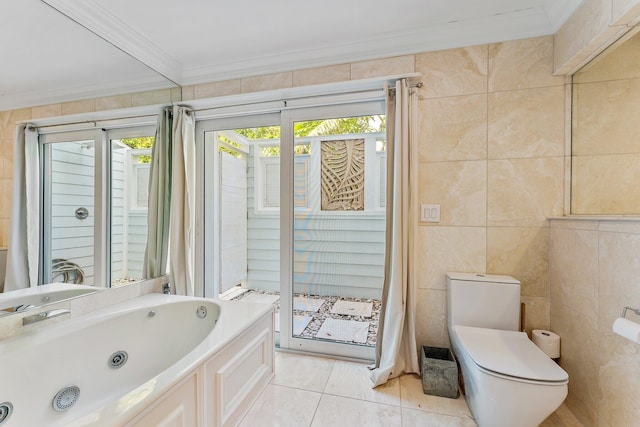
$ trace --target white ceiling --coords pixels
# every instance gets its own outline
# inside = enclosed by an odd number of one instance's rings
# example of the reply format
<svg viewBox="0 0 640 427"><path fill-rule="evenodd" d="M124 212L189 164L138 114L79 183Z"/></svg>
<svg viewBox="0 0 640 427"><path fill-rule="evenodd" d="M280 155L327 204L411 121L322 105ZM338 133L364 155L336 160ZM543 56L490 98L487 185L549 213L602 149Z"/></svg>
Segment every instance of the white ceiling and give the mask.
<svg viewBox="0 0 640 427"><path fill-rule="evenodd" d="M362 60L553 34L583 0L323 0L319 2L300 0L134 0L0 0L0 110L10 109L120 93L134 92Z"/></svg>

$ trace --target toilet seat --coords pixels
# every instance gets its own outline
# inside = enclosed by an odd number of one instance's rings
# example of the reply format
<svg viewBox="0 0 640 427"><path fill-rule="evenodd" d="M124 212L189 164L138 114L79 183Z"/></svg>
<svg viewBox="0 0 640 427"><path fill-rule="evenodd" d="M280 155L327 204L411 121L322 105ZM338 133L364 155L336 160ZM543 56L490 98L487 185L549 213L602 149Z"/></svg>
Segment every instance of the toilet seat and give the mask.
<svg viewBox="0 0 640 427"><path fill-rule="evenodd" d="M548 384L566 384L568 380L568 374L554 362L527 337L526 333L522 332L480 328L458 325L454 325L454 329L461 346L479 368L491 374L512 380Z"/></svg>

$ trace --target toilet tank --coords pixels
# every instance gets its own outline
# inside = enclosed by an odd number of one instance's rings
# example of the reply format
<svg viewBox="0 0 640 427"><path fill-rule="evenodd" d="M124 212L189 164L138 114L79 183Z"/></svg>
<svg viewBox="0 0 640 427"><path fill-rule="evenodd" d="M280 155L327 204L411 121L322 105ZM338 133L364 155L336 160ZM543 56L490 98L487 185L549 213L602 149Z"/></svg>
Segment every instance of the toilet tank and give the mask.
<svg viewBox="0 0 640 427"><path fill-rule="evenodd" d="M512 277L508 276L470 273L447 273L447 295L448 327L455 325L461 325L485 328L518 331L520 324L520 282Z"/></svg>

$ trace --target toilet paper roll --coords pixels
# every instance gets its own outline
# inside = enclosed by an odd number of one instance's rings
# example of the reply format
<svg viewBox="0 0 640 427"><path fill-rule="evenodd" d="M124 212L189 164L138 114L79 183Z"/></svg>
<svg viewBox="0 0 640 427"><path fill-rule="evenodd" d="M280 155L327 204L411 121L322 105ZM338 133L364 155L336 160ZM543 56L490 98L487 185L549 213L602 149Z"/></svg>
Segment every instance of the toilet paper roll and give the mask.
<svg viewBox="0 0 640 427"><path fill-rule="evenodd" d="M613 332L636 343L640 343L640 324L634 322L630 320L623 318L618 318L614 321L613 328Z"/></svg>
<svg viewBox="0 0 640 427"><path fill-rule="evenodd" d="M560 357L560 337L556 334L550 331L544 330L536 330L538 329L532 331L532 339L533 343L546 353L550 358L554 359Z"/></svg>

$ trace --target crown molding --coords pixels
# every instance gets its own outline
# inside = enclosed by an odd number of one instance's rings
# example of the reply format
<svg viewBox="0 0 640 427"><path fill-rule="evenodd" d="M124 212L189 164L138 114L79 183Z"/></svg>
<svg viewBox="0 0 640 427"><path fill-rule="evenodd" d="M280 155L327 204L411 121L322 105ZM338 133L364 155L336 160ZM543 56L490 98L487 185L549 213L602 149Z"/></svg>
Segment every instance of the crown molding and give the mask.
<svg viewBox="0 0 640 427"><path fill-rule="evenodd" d="M40 0L54 9L130 56L177 85L182 85L182 64L169 55L139 32L103 7L94 0L85 0L81 1L71 0Z"/></svg>
<svg viewBox="0 0 640 427"><path fill-rule="evenodd" d="M418 53L506 41L554 34L551 25L541 27L531 23L538 20L531 18L546 14L542 8L531 8L511 12L496 16L489 16L467 21L457 21L389 35L383 33L373 38L330 46L292 51L281 54L232 58L219 62L192 67L185 67L183 71L183 85L190 85L295 70L304 69Z"/></svg>
<svg viewBox="0 0 640 427"><path fill-rule="evenodd" d="M100 84L93 84L89 86L69 87L62 87L49 90L40 90L27 92L23 92L16 94L8 94L0 96L0 111L11 110L29 107L39 106L86 99L89 99L122 94L128 94L176 87L169 82L156 76L151 77L142 77L135 79L128 79L125 83L121 80L107 82Z"/></svg>
<svg viewBox="0 0 640 427"><path fill-rule="evenodd" d="M553 34L555 34L576 10L583 0L568 0L564 1L550 0L545 0L543 7L547 14Z"/></svg>

